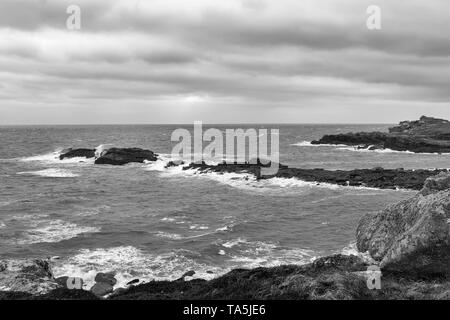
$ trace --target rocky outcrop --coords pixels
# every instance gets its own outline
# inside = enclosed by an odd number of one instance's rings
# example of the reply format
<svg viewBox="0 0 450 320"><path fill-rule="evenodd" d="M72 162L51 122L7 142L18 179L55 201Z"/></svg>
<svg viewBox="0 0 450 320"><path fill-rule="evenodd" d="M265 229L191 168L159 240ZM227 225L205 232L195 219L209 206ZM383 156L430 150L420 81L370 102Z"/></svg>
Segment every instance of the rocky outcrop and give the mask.
<svg viewBox="0 0 450 320"><path fill-rule="evenodd" d="M325 135L320 140L312 141L312 144L327 144L355 146L361 148L374 150L379 149L389 149L399 151L409 151L417 153L450 153L450 122L446 120L427 117L423 116L417 121L406 121L402 122L397 126L389 129L389 132L368 132L350 133L334 135Z"/></svg>
<svg viewBox="0 0 450 320"><path fill-rule="evenodd" d="M144 163L144 161L157 161L157 156L153 151L136 148L111 148L102 153L100 157L95 160L95 164L123 165L130 163Z"/></svg>
<svg viewBox="0 0 450 320"><path fill-rule="evenodd" d="M81 157L88 158L94 158L95 156L95 150L93 149L87 149L82 148L78 149L68 149L63 151L59 158L62 160L68 158L79 158L77 157L83 158Z"/></svg>
<svg viewBox="0 0 450 320"><path fill-rule="evenodd" d="M50 266L49 261L45 260L13 260L11 261L0 261L0 291L5 290L21 292L36 295L48 293L48 292L57 288L58 286L57 282L53 279Z"/></svg>
<svg viewBox="0 0 450 320"><path fill-rule="evenodd" d="M262 165L258 164L229 164L209 165L202 163L200 164L191 164L183 168L184 170L195 169L200 173L216 172L217 173L248 173L254 175L257 179L284 178L296 178L303 181L309 182L326 183L347 186L368 187L384 189L394 189L398 188L416 190L420 190L423 186L426 179L442 172L449 172L445 169L439 170L413 170L376 168L372 169L340 170L310 169L290 168L281 164L278 171L275 175L267 176L260 175Z"/></svg>
<svg viewBox="0 0 450 320"><path fill-rule="evenodd" d="M144 161L157 161L157 155L152 151L139 148L110 148L104 150L100 153L96 155L96 149L68 149L67 151L63 151L60 156L60 160L68 158L84 157L87 158L95 158L95 164L123 165L130 163L144 163Z"/></svg>
<svg viewBox="0 0 450 320"><path fill-rule="evenodd" d="M439 277L450 278L450 174L447 173L432 177L427 180L422 191L412 198L390 206L378 213L365 215L361 220L357 229L357 246L360 251L368 251L373 258L380 262L380 266L385 270L399 273L403 275L409 274L418 277Z"/></svg>

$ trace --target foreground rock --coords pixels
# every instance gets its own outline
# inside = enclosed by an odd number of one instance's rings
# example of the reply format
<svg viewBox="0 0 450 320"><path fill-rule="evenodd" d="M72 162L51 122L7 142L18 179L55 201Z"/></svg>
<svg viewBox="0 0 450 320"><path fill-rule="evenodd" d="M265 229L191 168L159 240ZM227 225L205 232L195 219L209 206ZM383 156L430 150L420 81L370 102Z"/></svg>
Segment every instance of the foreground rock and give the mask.
<svg viewBox="0 0 450 320"><path fill-rule="evenodd" d="M152 151L139 148L110 148L104 150L96 156L96 150L92 149L69 149L68 151L64 151L60 156L60 160L68 158L78 158L76 157L95 158L95 164L124 165L130 163L143 163L146 161L157 161L157 155Z"/></svg>
<svg viewBox="0 0 450 320"><path fill-rule="evenodd" d="M364 216L360 222L357 231L357 246L360 251L368 251L373 258L378 261L383 269L404 275L409 274L413 276L422 278L431 277L439 277L450 278L450 174L447 173L432 177L427 180L422 191L412 198L390 206L381 212Z"/></svg>
<svg viewBox="0 0 450 320"><path fill-rule="evenodd" d="M12 261L0 261L0 290L18 291L34 295L44 294L56 289L59 285L53 278L49 262L46 260L14 260Z"/></svg>
<svg viewBox="0 0 450 320"><path fill-rule="evenodd" d="M450 121L423 116L417 121L406 121L402 122L396 127L390 128L388 133L382 132L368 132L350 133L334 135L326 135L317 141L313 141L312 144L329 144L354 146L361 148L373 150L380 149L389 149L399 151L409 151L417 153L450 153Z"/></svg>
<svg viewBox="0 0 450 320"><path fill-rule="evenodd" d="M267 176L260 176L262 164L230 164L208 165L203 163L201 164L194 164L184 167L184 170L195 169L200 173L216 172L217 173L248 173L254 175L257 179L284 178L296 178L303 181L309 182L326 183L347 186L367 187L385 189L395 189L400 188L404 189L421 190L426 179L442 172L450 172L447 170L413 170L376 168L372 169L340 170L310 169L291 168L281 165L278 171L275 175Z"/></svg>
<svg viewBox="0 0 450 320"><path fill-rule="evenodd" d="M420 281L382 271L382 290L370 290L367 285L367 279L365 273L369 266L366 261L356 256L335 255L327 257L320 258L309 264L300 266L293 265L270 268L258 268L250 270L240 269L234 270L218 278L209 281L198 279L190 281L154 281L125 289L117 289L108 299L133 300L161 300L198 299L203 300L216 299L231 300L248 299L252 300L281 299L308 300L393 299L450 299L450 281L425 280ZM70 290L60 288L42 295L35 295L19 292L0 292L0 299L35 299L44 300L67 299L78 299L87 300L100 298L91 292L80 290ZM112 289L108 287L106 291L96 293L103 294Z"/></svg>

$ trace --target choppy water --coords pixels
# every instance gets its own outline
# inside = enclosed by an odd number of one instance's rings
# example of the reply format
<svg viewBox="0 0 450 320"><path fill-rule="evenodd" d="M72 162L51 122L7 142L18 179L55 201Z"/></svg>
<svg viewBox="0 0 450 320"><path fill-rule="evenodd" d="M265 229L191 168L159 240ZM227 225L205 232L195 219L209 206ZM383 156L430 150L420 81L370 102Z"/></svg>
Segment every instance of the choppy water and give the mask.
<svg viewBox="0 0 450 320"><path fill-rule="evenodd" d="M57 160L59 150L69 147L93 147L109 143L122 147L143 147L164 155L171 152L170 134L180 126L61 126L57 127L0 127L0 259L59 256L54 269L56 275L82 276L89 283L98 271L118 271L119 284L132 279L176 279L189 269L197 272L195 277L212 278L233 268L305 263L318 256L351 249L358 220L366 212L379 210L388 205L410 196L414 192L350 188L324 185L318 186L293 179L275 179L259 182L233 174L201 176L175 168L163 169L167 159L150 164L133 164L122 167L94 166L92 161L84 159ZM348 125L261 125L256 128L280 128L280 162L297 167L339 169L368 168L379 166L390 168L449 168L450 155L422 155L394 152L354 151L350 148L334 146L311 147L307 142L327 134L352 131L386 130L388 126ZM221 129L249 126L214 126Z"/></svg>

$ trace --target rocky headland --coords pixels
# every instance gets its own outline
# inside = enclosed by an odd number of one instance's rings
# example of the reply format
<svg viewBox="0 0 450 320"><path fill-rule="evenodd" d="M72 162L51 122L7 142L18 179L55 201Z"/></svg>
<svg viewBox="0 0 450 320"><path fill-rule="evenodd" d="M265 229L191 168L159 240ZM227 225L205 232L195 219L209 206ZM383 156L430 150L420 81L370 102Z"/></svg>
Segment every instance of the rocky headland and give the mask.
<svg viewBox="0 0 450 320"><path fill-rule="evenodd" d="M112 289L116 281L113 273L99 273L95 279L97 283L89 290L82 290L82 279L69 278L70 276L55 279L51 272L51 261L38 260L12 263L7 261L0 262L0 290L9 290L0 292L0 299L155 299L363 299L417 299L450 300L450 173L441 173L426 180L422 189L418 194L404 201L390 206L378 213L364 215L358 225L356 232L356 242L360 255L336 255L320 258L307 265L294 265L269 268L259 268L250 270L238 269L210 281L200 279L185 281L186 277L194 275L195 271L188 272L177 281L153 281L139 285L137 280L130 282L126 288ZM373 270L377 270L381 279L381 288L373 287L367 284L372 282Z"/></svg>
<svg viewBox="0 0 450 320"><path fill-rule="evenodd" d="M320 140L310 142L315 145L325 144L354 146L355 148L374 150L381 149L388 149L398 151L408 151L416 153L450 153L450 122L446 120L423 116L418 121L403 121L398 126L390 128L388 132L365 132L349 133L333 135L325 135Z"/></svg>

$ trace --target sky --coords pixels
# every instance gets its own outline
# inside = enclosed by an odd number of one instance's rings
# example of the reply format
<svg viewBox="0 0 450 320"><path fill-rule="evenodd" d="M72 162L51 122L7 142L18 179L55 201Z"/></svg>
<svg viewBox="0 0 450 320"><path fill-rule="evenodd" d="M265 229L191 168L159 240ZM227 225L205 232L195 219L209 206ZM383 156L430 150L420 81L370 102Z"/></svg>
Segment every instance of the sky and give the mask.
<svg viewBox="0 0 450 320"><path fill-rule="evenodd" d="M450 0L440 0L209 0L0 0L0 125L28 124L191 123L197 120L206 123L393 123L426 115L450 119ZM67 8L76 4L81 10L81 27L78 31L67 28ZM380 7L381 30L368 30L366 23L369 15L366 11L371 4Z"/></svg>

